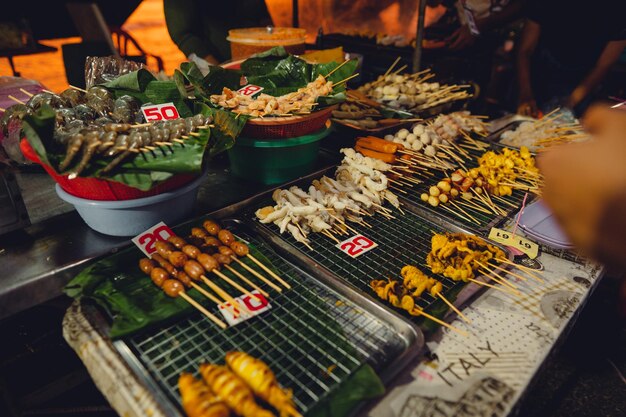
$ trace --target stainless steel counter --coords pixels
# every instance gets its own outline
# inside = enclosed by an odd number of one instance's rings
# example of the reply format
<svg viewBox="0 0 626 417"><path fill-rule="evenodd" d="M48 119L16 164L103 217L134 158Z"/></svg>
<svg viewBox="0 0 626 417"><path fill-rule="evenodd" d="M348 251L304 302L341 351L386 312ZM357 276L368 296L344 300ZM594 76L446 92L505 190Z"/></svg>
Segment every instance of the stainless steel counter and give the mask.
<svg viewBox="0 0 626 417"><path fill-rule="evenodd" d="M0 236L0 267L3 272L0 276L0 320L11 315L61 295L64 285L90 261L118 250L130 244L130 239L103 235L90 229L73 209L57 198L52 182L46 174L29 172L19 175L19 184L33 225L25 229ZM229 174L227 158L218 158L210 169L199 191L196 206L191 218L241 201L270 187L241 180ZM321 152L318 164L319 169L332 165L334 160L326 154Z"/></svg>

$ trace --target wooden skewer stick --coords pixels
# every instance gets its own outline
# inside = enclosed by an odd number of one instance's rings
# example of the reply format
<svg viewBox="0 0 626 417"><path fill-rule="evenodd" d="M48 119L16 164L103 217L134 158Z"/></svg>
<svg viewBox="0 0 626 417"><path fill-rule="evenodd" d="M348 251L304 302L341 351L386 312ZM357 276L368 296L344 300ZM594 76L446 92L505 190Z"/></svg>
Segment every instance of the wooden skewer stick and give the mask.
<svg viewBox="0 0 626 417"><path fill-rule="evenodd" d="M269 294L250 280L228 264L223 264L223 266L240 279L255 290L261 293L264 297L269 297Z"/></svg>
<svg viewBox="0 0 626 417"><path fill-rule="evenodd" d="M200 277L202 281L225 301L233 304L234 305L238 305L237 301L229 294L224 290L212 281L207 278L206 276L202 275Z"/></svg>
<svg viewBox="0 0 626 417"><path fill-rule="evenodd" d="M473 279L470 278L469 281L474 283L478 285L484 286L500 291L504 292L511 295L517 295L510 290L506 287L500 287L484 282Z"/></svg>
<svg viewBox="0 0 626 417"><path fill-rule="evenodd" d="M468 333L453 326L444 321L424 312L423 309L419 309L419 315L420 315L426 318L447 328L465 337L467 337L470 335Z"/></svg>
<svg viewBox="0 0 626 417"><path fill-rule="evenodd" d="M450 203L467 216L473 221L477 224L479 225L481 224L477 219L472 216L467 212L459 205L454 202L455 201L449 200Z"/></svg>
<svg viewBox="0 0 626 417"><path fill-rule="evenodd" d="M214 269L210 272L212 272L219 277L235 288L242 293L252 298L256 297L248 290L221 272L216 269Z"/></svg>
<svg viewBox="0 0 626 417"><path fill-rule="evenodd" d="M24 104L26 103L22 101L11 95L8 95L8 98L18 103L19 104Z"/></svg>
<svg viewBox="0 0 626 417"><path fill-rule="evenodd" d="M495 273L489 271L485 269L483 269L478 271L484 274L484 275L491 280L502 285L507 288L508 288L516 295L521 295L521 294L517 289L517 287L507 281L500 276Z"/></svg>
<svg viewBox="0 0 626 417"><path fill-rule="evenodd" d="M351 79L352 79L360 75L359 73L356 73L336 83L333 83L333 87L337 86L343 83L345 83Z"/></svg>
<svg viewBox="0 0 626 417"><path fill-rule="evenodd" d="M384 79L393 69L401 59L401 58L399 55L394 62L392 64L387 70L382 77Z"/></svg>
<svg viewBox="0 0 626 417"><path fill-rule="evenodd" d="M337 217L329 213L329 216L337 221L343 225L349 230L356 234L358 234L358 232L354 229L345 223L344 221Z"/></svg>
<svg viewBox="0 0 626 417"><path fill-rule="evenodd" d="M327 78L342 67L343 66L351 60L346 60L343 62L326 75L325 74L324 78Z"/></svg>
<svg viewBox="0 0 626 417"><path fill-rule="evenodd" d="M20 91L26 95L30 97L33 97L33 94L26 90L22 88L20 88Z"/></svg>
<svg viewBox="0 0 626 417"><path fill-rule="evenodd" d="M225 304L216 297L194 282L191 282L191 286L199 292L204 296L209 299L215 303L219 305L223 305L227 308L235 315L237 314L234 308L234 307L229 304Z"/></svg>
<svg viewBox="0 0 626 417"><path fill-rule="evenodd" d="M251 254L247 254L247 257L255 263L271 276L275 279L287 289L291 289L291 286L284 280L261 262L255 257Z"/></svg>
<svg viewBox="0 0 626 417"><path fill-rule="evenodd" d="M80 91L84 93L87 93L87 90L71 85L69 85L69 87L75 90Z"/></svg>
<svg viewBox="0 0 626 417"><path fill-rule="evenodd" d="M445 303L460 317L467 323L471 323L471 320L468 318L455 306L445 297L440 293L435 294Z"/></svg>
<svg viewBox="0 0 626 417"><path fill-rule="evenodd" d="M333 240L338 244L341 242L327 230L325 230L321 233Z"/></svg>
<svg viewBox="0 0 626 417"><path fill-rule="evenodd" d="M527 278L523 276L512 271L510 271L499 266L495 265L491 265L492 268L495 268L507 274L515 277L523 281L527 281Z"/></svg>
<svg viewBox="0 0 626 417"><path fill-rule="evenodd" d="M439 208L440 207L449 212L453 214L462 219L471 223L473 221L471 220L451 209L442 204L439 204Z"/></svg>
<svg viewBox="0 0 626 417"><path fill-rule="evenodd" d="M235 261L245 269L259 279L280 293L282 292L282 288L281 288L256 271L243 262L235 256L231 254L231 258Z"/></svg>
<svg viewBox="0 0 626 417"><path fill-rule="evenodd" d="M222 329L226 329L227 325L222 321L214 315L207 310L187 294L183 290L179 294L182 298L201 312L214 323Z"/></svg>
<svg viewBox="0 0 626 417"><path fill-rule="evenodd" d="M544 272L542 271L541 271L521 265L503 258L497 258L494 260L504 263L508 264L517 268L525 272L532 278L541 283L545 282L541 277L534 275L535 273L539 274Z"/></svg>

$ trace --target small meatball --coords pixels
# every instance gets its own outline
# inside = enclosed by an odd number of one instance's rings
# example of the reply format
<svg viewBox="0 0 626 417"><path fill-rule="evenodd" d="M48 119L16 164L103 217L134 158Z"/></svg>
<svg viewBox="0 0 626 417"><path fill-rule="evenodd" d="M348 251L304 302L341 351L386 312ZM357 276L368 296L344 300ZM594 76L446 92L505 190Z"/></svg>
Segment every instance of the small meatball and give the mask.
<svg viewBox="0 0 626 417"><path fill-rule="evenodd" d="M429 196L430 195L426 193L422 193L420 197L422 201L427 202L428 202Z"/></svg>
<svg viewBox="0 0 626 417"><path fill-rule="evenodd" d="M229 246L235 241L235 239L233 235L230 231L223 229L219 231L218 236L219 239L224 245Z"/></svg>
<svg viewBox="0 0 626 417"><path fill-rule="evenodd" d="M206 220L203 224L204 229L212 235L217 236L221 229L221 227L215 222L210 220Z"/></svg>
<svg viewBox="0 0 626 417"><path fill-rule="evenodd" d="M179 281L186 287L188 288L192 287L192 281L190 277L184 272L180 270L176 278Z"/></svg>
<svg viewBox="0 0 626 417"><path fill-rule="evenodd" d="M156 267L155 267L151 270L150 275L151 279L156 286L160 287L164 286L163 285L164 281L168 280L169 276L168 272L162 268Z"/></svg>
<svg viewBox="0 0 626 417"><path fill-rule="evenodd" d="M189 261L189 257L184 253L180 251L175 251L170 254L168 259L173 266L176 267L181 268L179 267L184 267L185 262Z"/></svg>
<svg viewBox="0 0 626 417"><path fill-rule="evenodd" d="M189 257L193 259L197 258L198 255L202 253L198 247L191 245L186 245L182 247L182 252L185 254Z"/></svg>
<svg viewBox="0 0 626 417"><path fill-rule="evenodd" d="M437 185L437 187L441 190L445 192L449 192L451 190L451 186L449 182L445 181L439 181Z"/></svg>
<svg viewBox="0 0 626 417"><path fill-rule="evenodd" d="M230 246L230 248L234 251L236 255L242 257L248 255L249 251L249 250L248 246L244 243L235 241Z"/></svg>
<svg viewBox="0 0 626 417"><path fill-rule="evenodd" d="M441 191L438 187L434 186L431 186L429 189L429 194L432 196L437 197L440 195Z"/></svg>
<svg viewBox="0 0 626 417"><path fill-rule="evenodd" d="M432 206L435 207L439 205L439 200L438 198L434 196L430 196L428 199L428 203Z"/></svg>
<svg viewBox="0 0 626 417"><path fill-rule="evenodd" d="M150 259L146 258L142 258L139 263L139 266L143 273L150 274L152 270L156 266L155 262Z"/></svg>
<svg viewBox="0 0 626 417"><path fill-rule="evenodd" d="M182 285L178 280L168 279L163 282L163 283L162 287L166 295L173 298L177 297L180 293L184 291L183 283Z"/></svg>
<svg viewBox="0 0 626 417"><path fill-rule="evenodd" d="M198 256L197 260L205 270L210 271L214 270L215 269L219 269L219 263L212 255L206 254L203 253Z"/></svg>
<svg viewBox="0 0 626 417"><path fill-rule="evenodd" d="M219 246L218 249L220 254L225 255L229 257L234 255L235 254L234 250L229 247L225 246ZM222 263L221 261L220 263Z"/></svg>
<svg viewBox="0 0 626 417"><path fill-rule="evenodd" d="M181 249L187 244L184 239L178 236L170 236L172 237L168 238L168 242L172 244L178 249L180 250Z"/></svg>
<svg viewBox="0 0 626 417"><path fill-rule="evenodd" d="M229 256L220 253L212 255L220 264L226 264L226 265L230 264L232 260Z"/></svg>
<svg viewBox="0 0 626 417"><path fill-rule="evenodd" d="M196 279L200 279L202 275L203 276L205 271L201 264L193 260L190 260L186 262L184 266L184 270L191 278Z"/></svg>
<svg viewBox="0 0 626 417"><path fill-rule="evenodd" d="M159 263L159 264L163 269L167 270L168 273L174 276L176 275L177 271L171 263L159 254L152 254L152 259Z"/></svg>
<svg viewBox="0 0 626 417"><path fill-rule="evenodd" d="M445 194L443 193L438 196L440 202L445 204L446 203L449 201L448 196Z"/></svg>
<svg viewBox="0 0 626 417"><path fill-rule="evenodd" d="M191 236L192 236L203 239L204 239L210 236L209 235L204 229L195 227L197 228L192 228L191 232Z"/></svg>
<svg viewBox="0 0 626 417"><path fill-rule="evenodd" d="M165 241L158 241L155 243L155 247L157 251L157 253L165 258L168 258L172 252L174 252L176 249L172 244Z"/></svg>
<svg viewBox="0 0 626 417"><path fill-rule="evenodd" d="M222 243L220 241L220 240L213 236L210 236L204 240L204 245L211 247L217 247L222 246Z"/></svg>

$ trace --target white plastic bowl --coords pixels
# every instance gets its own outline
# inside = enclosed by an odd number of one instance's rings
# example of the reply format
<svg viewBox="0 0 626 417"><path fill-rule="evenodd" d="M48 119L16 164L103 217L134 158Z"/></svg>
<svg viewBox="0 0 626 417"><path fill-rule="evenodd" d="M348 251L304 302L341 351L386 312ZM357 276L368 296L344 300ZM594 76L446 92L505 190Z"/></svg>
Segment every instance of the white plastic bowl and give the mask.
<svg viewBox="0 0 626 417"><path fill-rule="evenodd" d="M181 221L191 214L195 203L198 189L204 177L202 174L198 179L176 190L144 198L119 201L104 201L83 199L67 193L57 184L55 190L61 199L73 205L81 217L90 228L106 235L119 236L135 236L162 221L169 225L173 225Z"/></svg>

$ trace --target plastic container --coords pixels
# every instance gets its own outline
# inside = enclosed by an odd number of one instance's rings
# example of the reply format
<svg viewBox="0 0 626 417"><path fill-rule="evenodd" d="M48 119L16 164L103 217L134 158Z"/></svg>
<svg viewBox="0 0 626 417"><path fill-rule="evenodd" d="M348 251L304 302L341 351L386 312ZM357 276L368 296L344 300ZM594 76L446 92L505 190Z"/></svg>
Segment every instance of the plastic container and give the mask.
<svg viewBox="0 0 626 417"><path fill-rule="evenodd" d="M119 183L102 179L78 177L72 180L68 179L67 175L60 175L51 167L41 162L39 158L26 139L22 139L19 147L26 158L42 166L55 182L61 186L64 191L76 197L92 200L109 201L120 201L143 198L158 195L162 193L174 190L183 186L198 178L198 175L190 174L178 174L152 188L152 189L145 191Z"/></svg>
<svg viewBox="0 0 626 417"><path fill-rule="evenodd" d="M520 216L519 227L531 238L536 240L545 245L558 249L572 249L573 246L557 222L552 213L541 199L525 207Z"/></svg>
<svg viewBox="0 0 626 417"><path fill-rule="evenodd" d="M336 109L336 105L315 111L307 115L298 115L282 117L277 117L253 118L248 120L243 129L241 135L249 138L262 139L277 139L294 138L315 133L324 127L332 115L332 111Z"/></svg>
<svg viewBox="0 0 626 417"><path fill-rule="evenodd" d="M312 134L288 139L276 140L261 140L242 137L238 138L235 145L228 151L231 170L234 174L242 178L268 185L286 182L307 174L312 171L319 151L319 142L330 133L330 129L325 128Z"/></svg>
<svg viewBox="0 0 626 417"><path fill-rule="evenodd" d="M268 50L277 46L283 46L288 53L295 55L303 54L305 52L306 30L298 28L270 27L255 27L257 28L234 29L229 31L229 35L226 40L230 41L231 49L231 55L233 60L249 57L251 55Z"/></svg>
<svg viewBox="0 0 626 417"><path fill-rule="evenodd" d="M191 214L195 203L198 189L202 181L203 175L185 186L176 190L149 197L122 201L97 201L76 197L64 191L58 183L56 187L56 192L61 199L73 205L81 217L90 228L103 234L115 236L134 236L162 221L170 225L176 224L183 220Z"/></svg>

